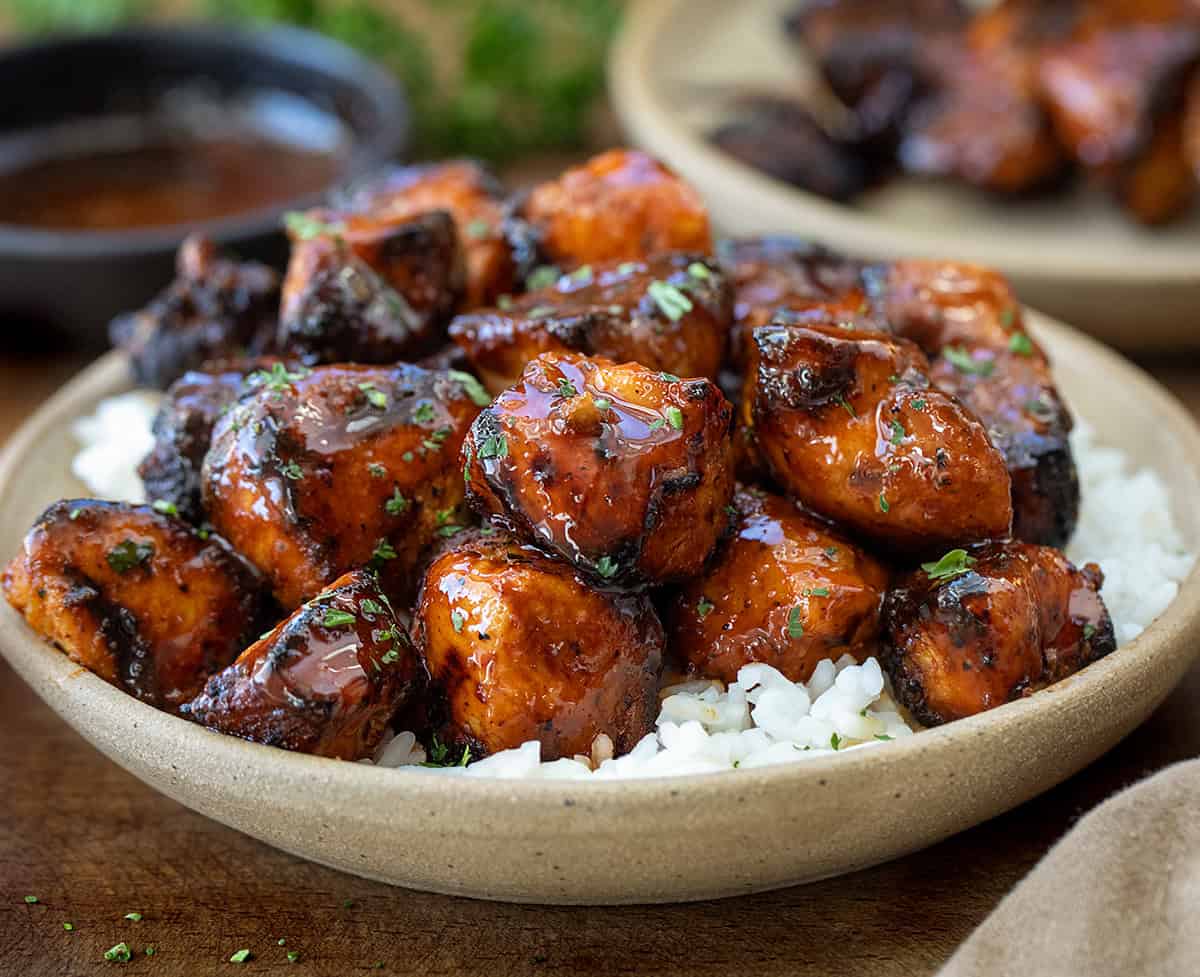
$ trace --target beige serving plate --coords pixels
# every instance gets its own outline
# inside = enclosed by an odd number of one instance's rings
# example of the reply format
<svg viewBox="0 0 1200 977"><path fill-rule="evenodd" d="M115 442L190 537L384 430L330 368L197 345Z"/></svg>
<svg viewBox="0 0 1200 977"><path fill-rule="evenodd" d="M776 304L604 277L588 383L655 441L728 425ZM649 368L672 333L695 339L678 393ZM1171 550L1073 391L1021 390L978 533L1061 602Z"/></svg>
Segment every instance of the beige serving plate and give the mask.
<svg viewBox="0 0 1200 977"><path fill-rule="evenodd" d="M1174 686L1200 650L1200 575L1194 571L1169 609L1136 641L1051 689L970 719L883 745L769 768L647 781L553 782L458 779L423 770L396 771L299 755L222 736L150 708L96 678L36 637L7 605L0 601L0 651L45 701L99 750L152 786L193 809L284 850L359 875L415 888L499 900L592 904L693 900L781 887L860 869L926 846L1005 811L1055 785L1105 752L1146 718ZM1107 440L1164 478L1189 548L1200 551L1200 432L1185 411L1149 377L1096 342L1031 312L1032 330L1056 358L1061 385L1074 406ZM22 428L0 458L0 557L14 554L26 529L48 502L83 492L67 471L75 447L67 426L100 398L127 389L125 361L112 353L67 385Z"/></svg>
<svg viewBox="0 0 1200 977"><path fill-rule="evenodd" d="M669 162L703 194L721 231L735 235L777 232L798 234L848 253L884 258L916 256L974 261L999 268L1012 278L1023 300L1116 345L1139 350L1200 347L1200 209L1173 226L1147 231L1130 222L1102 192L1083 189L1066 197L1022 202L993 200L978 191L944 182L897 180L849 205L837 204L761 174L708 145L702 135L728 111L730 97L743 90L802 93L813 86L814 68L780 32L780 17L796 0L638 0L631 4L610 60L610 91L618 115L632 141Z"/></svg>

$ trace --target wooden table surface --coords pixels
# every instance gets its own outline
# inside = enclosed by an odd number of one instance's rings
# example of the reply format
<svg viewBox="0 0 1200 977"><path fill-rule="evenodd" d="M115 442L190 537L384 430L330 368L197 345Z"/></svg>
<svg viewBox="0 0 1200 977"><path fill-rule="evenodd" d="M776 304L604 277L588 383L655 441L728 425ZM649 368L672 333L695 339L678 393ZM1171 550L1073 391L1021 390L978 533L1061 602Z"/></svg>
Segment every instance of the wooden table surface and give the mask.
<svg viewBox="0 0 1200 977"><path fill-rule="evenodd" d="M104 950L125 940L137 954L129 970L158 976L280 972L298 975L569 975L729 973L735 975L860 975L910 977L931 973L1077 818L1116 790L1173 761L1200 754L1200 667L1149 721L1104 758L1060 787L1018 809L923 852L855 875L760 896L691 905L605 909L507 906L404 891L338 873L273 850L161 797L101 756L54 716L6 666L0 664L0 974L69 977L109 972ZM81 364L77 357L8 357L0 349L0 442L33 407ZM1200 362L1151 369L1200 414ZM241 968L227 959L244 947L254 954ZM299 952L299 962L288 964L287 951Z"/></svg>

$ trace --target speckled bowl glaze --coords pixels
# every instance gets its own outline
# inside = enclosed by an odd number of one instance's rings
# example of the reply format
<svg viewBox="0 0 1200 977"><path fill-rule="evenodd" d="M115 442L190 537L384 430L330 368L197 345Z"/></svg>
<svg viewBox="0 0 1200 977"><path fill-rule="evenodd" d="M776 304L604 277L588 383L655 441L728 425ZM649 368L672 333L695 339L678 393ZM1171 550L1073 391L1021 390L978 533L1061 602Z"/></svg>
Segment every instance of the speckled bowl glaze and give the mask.
<svg viewBox="0 0 1200 977"><path fill-rule="evenodd" d="M46 702L98 749L153 787L195 810L281 849L353 873L403 886L495 900L587 904L684 901L732 895L802 883L863 868L914 851L1010 809L1065 779L1116 744L1161 702L1200 651L1200 573L1193 572L1168 610L1134 643L1048 690L969 719L875 748L766 768L645 781L553 782L449 778L424 770L397 771L298 755L221 736L150 708L96 678L36 637L7 605L0 606L0 651ZM1143 372L1076 332L1031 313L1031 329L1055 357L1062 387L1078 411L1111 443L1162 475L1188 546L1200 550L1200 432L1182 408ZM102 397L127 388L127 364L113 353L71 382L23 427L0 458L0 555L7 559L43 506L57 498L82 493L67 471L74 446L67 425Z"/></svg>
<svg viewBox="0 0 1200 977"><path fill-rule="evenodd" d="M843 252L880 257L948 257L994 266L1010 276L1023 300L1124 349L1200 349L1196 312L1200 305L1200 206L1169 227L1145 229L1133 222L1101 191L1081 186L1069 193L1021 201L999 198L947 181L896 179L843 205L773 179L709 145L703 134L730 114L728 107L739 92L754 91L800 96L813 88L817 70L802 48L785 38L780 20L797 0L636 0L630 3L610 59L610 97L630 140L665 160L705 196L716 225L726 234L800 233Z"/></svg>

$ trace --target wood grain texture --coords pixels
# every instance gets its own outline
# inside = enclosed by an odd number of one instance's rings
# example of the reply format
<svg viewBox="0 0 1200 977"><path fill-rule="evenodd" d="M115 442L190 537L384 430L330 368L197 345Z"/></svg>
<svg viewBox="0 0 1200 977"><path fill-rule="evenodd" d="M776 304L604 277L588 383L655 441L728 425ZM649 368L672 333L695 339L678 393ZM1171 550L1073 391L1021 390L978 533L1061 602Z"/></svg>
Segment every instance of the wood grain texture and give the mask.
<svg viewBox="0 0 1200 977"><path fill-rule="evenodd" d="M138 955L128 968L142 974L197 975L234 973L455 975L690 974L700 969L744 975L873 974L884 977L930 974L1074 820L1115 791L1172 761L1200 754L1200 669L1194 670L1154 717L1102 760L1039 799L924 852L854 875L762 896L685 906L600 909L498 905L408 892L346 876L273 850L205 819L150 790L87 746L0 663L0 961L0 972L33 977L107 973L104 950L126 940ZM78 364L49 358L15 363L0 362L0 439ZM1153 371L1200 411L1200 367L1174 366ZM240 968L227 960L243 946L255 955ZM846 816L887 818L887 811L868 807ZM132 910L145 914L140 923L122 919ZM288 964L287 950L299 951L301 961Z"/></svg>

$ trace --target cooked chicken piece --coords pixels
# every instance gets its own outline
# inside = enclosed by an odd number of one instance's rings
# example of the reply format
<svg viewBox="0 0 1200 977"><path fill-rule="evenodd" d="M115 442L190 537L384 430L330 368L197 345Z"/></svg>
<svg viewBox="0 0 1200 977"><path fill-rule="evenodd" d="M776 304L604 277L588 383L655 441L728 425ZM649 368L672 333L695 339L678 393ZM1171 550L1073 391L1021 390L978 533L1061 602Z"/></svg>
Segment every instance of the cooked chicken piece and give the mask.
<svg viewBox="0 0 1200 977"><path fill-rule="evenodd" d="M869 269L867 276L877 315L900 335L913 340L934 360L930 376L936 386L954 395L983 421L995 446L1003 453L1012 479L1015 538L1058 547L1066 544L1077 522L1080 497L1078 480L1069 440L1073 420L1056 387L1047 356L1025 330L1021 306L1005 278L994 271L962 263L907 260Z"/></svg>
<svg viewBox="0 0 1200 977"><path fill-rule="evenodd" d="M1193 76L1186 95L1183 129L1184 152L1195 177L1200 181L1200 70Z"/></svg>
<svg viewBox="0 0 1200 977"><path fill-rule="evenodd" d="M768 325L780 308L796 312L800 321L808 320L821 324L833 321L871 328L884 328L875 316L862 280L863 264L798 238L787 236L768 236L724 240L717 245L720 259L733 284L735 296L733 329L730 342L732 360L739 369L744 367L751 355L750 334L756 327Z"/></svg>
<svg viewBox="0 0 1200 977"><path fill-rule="evenodd" d="M753 168L812 193L839 201L849 200L867 188L876 176L875 169L853 136L846 137L827 126L801 101L768 96L740 100L733 119L712 130L708 138L713 144Z"/></svg>
<svg viewBox="0 0 1200 977"><path fill-rule="evenodd" d="M1008 536L1012 520L1010 479L1002 456L992 444L982 424L955 399L929 385L929 363L914 343L882 333L830 326L771 325L753 331L754 351L742 407L744 418L752 426L760 453L774 480L802 504L853 532L887 546L924 552L966 542Z"/></svg>
<svg viewBox="0 0 1200 977"><path fill-rule="evenodd" d="M259 575L216 536L199 534L183 521L156 513L149 507L82 499L61 501L49 507L28 532L21 551L6 567L2 580L5 596L33 629L54 643L72 659L105 680L155 707L174 710L194 696L209 676L231 662L261 626L266 594Z"/></svg>
<svg viewBox="0 0 1200 977"><path fill-rule="evenodd" d="M504 191L498 180L483 166L471 160L451 160L446 162L395 167L352 187L338 199L338 205L347 210L367 213L385 220L408 220L433 211L445 211L453 217L466 260L466 288L464 301L467 309L494 303L500 295L512 292L516 287L516 263L505 233L509 220L505 214Z"/></svg>
<svg viewBox="0 0 1200 977"><path fill-rule="evenodd" d="M109 328L111 341L130 354L137 383L164 389L184 373L210 360L268 352L273 341L280 294L279 275L271 268L253 262L240 263L220 256L212 240L193 234L179 247L176 279L143 309L116 317Z"/></svg>
<svg viewBox="0 0 1200 977"><path fill-rule="evenodd" d="M245 650L234 662L213 677L183 712L206 727L251 741L295 751L348 760L371 758L390 722L423 677L423 667L376 576L371 570L357 570L344 575Z"/></svg>
<svg viewBox="0 0 1200 977"><path fill-rule="evenodd" d="M426 662L435 691L444 696L447 721L440 734L442 741L477 757L539 739L544 760L589 753L598 734L609 736L618 754L628 751L654 727L664 640L662 627L647 597L598 589L571 567L530 546L499 536L475 535L434 561L425 577L414 621L414 639Z"/></svg>
<svg viewBox="0 0 1200 977"><path fill-rule="evenodd" d="M169 387L153 423L155 446L138 467L148 499L186 520L198 524L204 520L201 492L201 466L211 443L213 429L218 419L236 400L241 392L246 375L260 369L269 371L277 361L269 357L242 361L215 361L201 370L190 370Z"/></svg>
<svg viewBox="0 0 1200 977"><path fill-rule="evenodd" d="M410 218L388 218L375 214L318 210L293 216L289 223L292 251L284 284L276 349L311 365L324 362L391 362L431 352L443 342L445 325L462 297L465 278L463 258L453 219L442 210Z"/></svg>
<svg viewBox="0 0 1200 977"><path fill-rule="evenodd" d="M708 255L713 249L707 211L695 190L653 157L635 150L612 150L596 156L582 165L566 170L558 179L535 186L519 210L519 215L531 224L540 237L541 251L548 262L565 270L591 263L645 259L661 251L693 251Z"/></svg>
<svg viewBox="0 0 1200 977"><path fill-rule="evenodd" d="M290 610L313 596L348 570L370 562L381 570L386 591L398 598L414 591L413 569L422 550L439 535L457 529L464 488L458 448L487 395L469 374L433 373L405 363L393 367L333 366L290 372L282 366L247 379L253 390L218 421L203 469L204 504L213 525L266 574L279 601Z"/></svg>
<svg viewBox="0 0 1200 977"><path fill-rule="evenodd" d="M1184 116L1180 110L1169 112L1159 119L1144 151L1117 172L1114 187L1115 194L1126 210L1142 223L1151 226L1164 224L1184 213L1196 197L1197 178L1185 147Z"/></svg>
<svg viewBox="0 0 1200 977"><path fill-rule="evenodd" d="M874 652L879 633L881 604L889 582L886 568L825 523L799 509L792 501L757 490L741 489L734 498L736 535L721 549L704 574L686 583L672 599L665 617L670 648L685 660L691 673L732 683L741 667L758 661L775 667L793 681L808 681L819 661L848 653L861 660Z"/></svg>
<svg viewBox="0 0 1200 977"><path fill-rule="evenodd" d="M610 585L634 585L682 580L699 573L729 522L725 510L733 494L732 408L714 384L705 379L683 379L630 364L572 354L547 353L530 363L518 384L503 394L476 419L464 446L468 498L474 507L523 539L549 547L576 566Z"/></svg>
<svg viewBox="0 0 1200 977"><path fill-rule="evenodd" d="M884 661L898 699L925 725L934 725L969 716L1028 694L1072 674L1116 648L1112 624L1099 592L1104 577L1094 563L1077 570L1058 550L1019 542L1003 542L950 552L908 575L887 597L884 613L885 643Z"/></svg>
<svg viewBox="0 0 1200 977"><path fill-rule="evenodd" d="M927 50L933 40L959 36L966 22L966 9L958 0L807 0L788 16L784 27L808 48L833 92L854 112L867 136L893 135L913 97L925 90L930 83Z"/></svg>
<svg viewBox="0 0 1200 977"><path fill-rule="evenodd" d="M581 352L685 376L716 377L724 357L732 314L732 293L724 275L710 258L687 253L662 253L643 260L583 266L550 286L510 300L504 307L459 316L450 324L450 336L458 343L489 390L498 393L518 381L527 363L543 352Z"/></svg>

